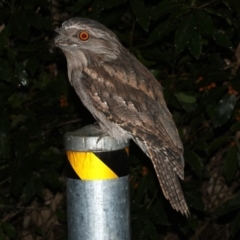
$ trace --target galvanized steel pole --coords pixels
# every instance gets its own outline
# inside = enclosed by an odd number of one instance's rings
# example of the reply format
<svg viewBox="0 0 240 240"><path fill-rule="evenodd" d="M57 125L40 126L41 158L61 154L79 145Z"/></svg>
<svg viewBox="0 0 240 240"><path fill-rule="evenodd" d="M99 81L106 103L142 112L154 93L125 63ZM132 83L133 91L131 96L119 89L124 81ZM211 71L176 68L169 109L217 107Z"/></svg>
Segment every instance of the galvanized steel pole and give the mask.
<svg viewBox="0 0 240 240"><path fill-rule="evenodd" d="M65 148L67 152L68 159L67 186L67 207L68 229L68 240L130 240L130 223L129 182L129 173L128 150L129 142L121 142L114 139L109 136L102 136L103 134L97 125L89 125L77 131L68 133L64 135Z"/></svg>

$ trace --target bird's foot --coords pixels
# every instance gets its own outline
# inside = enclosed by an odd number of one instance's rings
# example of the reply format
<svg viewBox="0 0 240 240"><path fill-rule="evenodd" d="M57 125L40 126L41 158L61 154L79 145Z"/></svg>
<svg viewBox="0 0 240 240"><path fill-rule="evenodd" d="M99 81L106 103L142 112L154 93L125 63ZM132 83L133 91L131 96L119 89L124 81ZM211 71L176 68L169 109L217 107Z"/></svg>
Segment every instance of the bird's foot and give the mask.
<svg viewBox="0 0 240 240"><path fill-rule="evenodd" d="M110 135L106 132L102 132L102 134L98 137L97 142L97 143L104 137L108 136Z"/></svg>

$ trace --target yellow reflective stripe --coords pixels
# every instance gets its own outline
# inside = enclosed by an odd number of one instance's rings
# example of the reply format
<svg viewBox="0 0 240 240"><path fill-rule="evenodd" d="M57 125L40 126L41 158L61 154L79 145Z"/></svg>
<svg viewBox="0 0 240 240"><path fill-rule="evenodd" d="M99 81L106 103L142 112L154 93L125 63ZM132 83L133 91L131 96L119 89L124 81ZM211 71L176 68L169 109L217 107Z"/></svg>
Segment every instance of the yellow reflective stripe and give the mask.
<svg viewBox="0 0 240 240"><path fill-rule="evenodd" d="M118 176L106 165L93 153L91 152L77 152L67 151L67 156L70 163L72 167L78 176L83 180L109 179L118 178Z"/></svg>

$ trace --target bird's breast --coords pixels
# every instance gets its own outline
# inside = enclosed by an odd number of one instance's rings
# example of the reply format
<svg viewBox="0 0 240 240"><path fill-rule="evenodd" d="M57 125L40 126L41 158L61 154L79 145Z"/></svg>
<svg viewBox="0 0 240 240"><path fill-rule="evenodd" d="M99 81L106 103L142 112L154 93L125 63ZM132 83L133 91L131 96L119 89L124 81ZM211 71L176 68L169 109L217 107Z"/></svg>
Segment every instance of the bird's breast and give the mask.
<svg viewBox="0 0 240 240"><path fill-rule="evenodd" d="M108 133L110 136L120 141L124 141L131 138L131 134L125 130L118 124L114 122L104 114L95 107L95 105L97 102L101 105L101 109L108 108L107 104L98 99L99 97L97 92L93 93L92 94L91 98L88 92L88 90L84 84L84 74L79 72L77 76L76 75L72 76L71 81L71 83L77 93L83 104L91 113L96 120L99 124L104 132Z"/></svg>

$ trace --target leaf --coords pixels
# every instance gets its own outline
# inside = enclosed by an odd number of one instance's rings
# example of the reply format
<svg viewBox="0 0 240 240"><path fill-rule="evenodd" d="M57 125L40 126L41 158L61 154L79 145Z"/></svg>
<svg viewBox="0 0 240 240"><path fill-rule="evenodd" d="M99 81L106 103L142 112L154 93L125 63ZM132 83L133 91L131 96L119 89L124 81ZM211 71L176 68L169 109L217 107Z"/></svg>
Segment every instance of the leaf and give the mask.
<svg viewBox="0 0 240 240"><path fill-rule="evenodd" d="M36 57L34 57L30 59L27 61L27 63L26 67L28 71L29 71L31 75L35 75L34 74L37 70L39 66L39 63Z"/></svg>
<svg viewBox="0 0 240 240"><path fill-rule="evenodd" d="M191 95L188 95L182 92L178 93L175 94L175 95L180 102L189 103L195 103L196 101L196 97Z"/></svg>
<svg viewBox="0 0 240 240"><path fill-rule="evenodd" d="M12 118L11 128L13 128L17 126L19 124L25 121L26 120L26 116L22 114L17 114L19 115L13 115L11 116Z"/></svg>
<svg viewBox="0 0 240 240"><path fill-rule="evenodd" d="M136 203L140 203L143 197L147 190L147 186L145 178L141 178L139 181L135 191L135 198L134 198L136 202Z"/></svg>
<svg viewBox="0 0 240 240"><path fill-rule="evenodd" d="M22 86L27 86L29 81L28 80L28 75L26 71L21 69L20 71L20 68L17 75L18 75L19 84L20 82Z"/></svg>
<svg viewBox="0 0 240 240"><path fill-rule="evenodd" d="M182 108L188 112L194 111L197 107L197 104L195 103L189 103L181 102L181 104Z"/></svg>
<svg viewBox="0 0 240 240"><path fill-rule="evenodd" d="M11 29L12 34L14 34L17 38L21 39L28 40L29 32L28 24L28 20L25 16L15 14L17 15L12 15L9 21L10 31Z"/></svg>
<svg viewBox="0 0 240 240"><path fill-rule="evenodd" d="M102 24L106 26L112 26L114 27L119 24L119 19L121 19L123 15L123 12L121 11L116 11L118 12L111 10L101 21ZM123 43L126 42L124 43L129 43L129 33L128 35L124 34L119 34L121 33L117 32L118 37L121 42ZM134 36L136 37L135 34ZM119 7L121 7L120 5Z"/></svg>
<svg viewBox="0 0 240 240"><path fill-rule="evenodd" d="M150 221L148 221L144 228L144 231L150 239L155 240L159 239L159 236L156 230L156 228L154 224Z"/></svg>
<svg viewBox="0 0 240 240"><path fill-rule="evenodd" d="M30 5L35 6L35 5L43 7L48 7L49 5L48 0L24 0L24 2L26 5Z"/></svg>
<svg viewBox="0 0 240 240"><path fill-rule="evenodd" d="M192 12L192 9L190 5L181 3L179 7L174 8L171 12L171 14L168 19L170 21L175 23L176 25L179 20L180 19L184 16Z"/></svg>
<svg viewBox="0 0 240 240"><path fill-rule="evenodd" d="M62 223L66 224L67 220L67 214L65 209L57 209L56 212L57 220L61 223Z"/></svg>
<svg viewBox="0 0 240 240"><path fill-rule="evenodd" d="M28 180L22 191L22 196L25 203L30 201L34 197L36 193L36 189L34 183L34 179L32 178L30 179L28 179Z"/></svg>
<svg viewBox="0 0 240 240"><path fill-rule="evenodd" d="M29 166L20 166L22 167L15 168L12 173L11 180L11 190L15 195L19 195L21 193L23 185L30 179L31 179L32 173L31 168L30 170Z"/></svg>
<svg viewBox="0 0 240 240"><path fill-rule="evenodd" d="M235 105L237 100L235 95L231 95L227 94L221 99L220 99L218 104L216 105L209 105L207 108L208 113L213 122L214 126L215 127L219 127L221 126L229 120L234 110Z"/></svg>
<svg viewBox="0 0 240 240"><path fill-rule="evenodd" d="M151 33L148 39L146 45L147 43L147 45L159 40L163 37L170 33L170 32L174 31L176 27L174 23L173 25L170 21L166 21L166 22L159 24Z"/></svg>
<svg viewBox="0 0 240 240"><path fill-rule="evenodd" d="M133 12L136 18L137 22L142 26L145 31L148 31L149 24L150 22L150 18L148 16L148 11L145 5L143 0L130 0L130 4Z"/></svg>
<svg viewBox="0 0 240 240"><path fill-rule="evenodd" d="M2 222L1 225L1 226L3 230L9 238L13 238L16 237L16 231L14 227L10 224L6 222Z"/></svg>
<svg viewBox="0 0 240 240"><path fill-rule="evenodd" d="M188 112L194 111L195 110L197 106L196 101L196 97L194 96L188 95L184 93L180 92L182 93L176 93L175 95L178 100L178 101L182 107L184 109Z"/></svg>
<svg viewBox="0 0 240 240"><path fill-rule="evenodd" d="M113 0L115 1L109 0L104 0L104 8L106 9L110 9L115 7L127 1L125 0Z"/></svg>
<svg viewBox="0 0 240 240"><path fill-rule="evenodd" d="M232 8L240 14L240 4L239 0L228 0L229 2L232 6Z"/></svg>
<svg viewBox="0 0 240 240"><path fill-rule="evenodd" d="M193 19L193 14L188 14L188 15L184 17L177 29L176 32L175 37L175 41L176 53L178 54L183 51L192 38L196 27L196 22L194 18Z"/></svg>
<svg viewBox="0 0 240 240"><path fill-rule="evenodd" d="M10 153L10 141L9 137L10 133L10 125L7 113L6 112L6 111L1 110L3 111L0 111L0 146L0 159L6 158L9 157Z"/></svg>
<svg viewBox="0 0 240 240"><path fill-rule="evenodd" d="M171 1L167 0L169 1L164 1L158 4L158 5L153 7L150 13L151 18L154 20L156 20L163 16L168 14L175 10L179 10L183 4L177 2L173 0L174 1Z"/></svg>
<svg viewBox="0 0 240 240"><path fill-rule="evenodd" d="M43 192L44 190L41 178L34 176L36 177L31 177L31 178L27 180L27 182L22 191L22 195L24 202L29 202L36 194L41 198L43 199L44 197Z"/></svg>
<svg viewBox="0 0 240 240"><path fill-rule="evenodd" d="M194 16L198 25L202 30L204 32L210 35L212 35L212 34L216 29L214 27L213 22L210 16L203 11L201 10L196 10L198 11L194 11Z"/></svg>
<svg viewBox="0 0 240 240"><path fill-rule="evenodd" d="M240 80L239 82L240 76L240 71L238 71L235 76L231 79L231 85L234 90L238 92L240 92ZM240 64L240 61L239 62Z"/></svg>
<svg viewBox="0 0 240 240"><path fill-rule="evenodd" d="M200 177L202 177L203 173L203 163L199 156L195 153L193 151L187 150L186 150L184 154L184 158L187 163L188 163L191 168L195 173L197 175Z"/></svg>
<svg viewBox="0 0 240 240"><path fill-rule="evenodd" d="M198 228L200 224L199 225L199 220L195 218L191 218L189 222L191 229L195 231L196 229L197 231L197 227Z"/></svg>
<svg viewBox="0 0 240 240"><path fill-rule="evenodd" d="M148 210L149 212L149 218L156 224L160 224L165 226L169 226L170 224L168 220L168 217L165 211L165 209L160 200L161 199L158 199L153 206L153 207ZM156 187L155 190L156 192Z"/></svg>
<svg viewBox="0 0 240 240"><path fill-rule="evenodd" d="M21 130L17 131L14 135L12 135L14 138L14 153L17 158L24 158L24 161L28 161L27 160L25 157L28 153L28 149L29 145L28 143L30 142L29 137L29 132L25 129L26 130Z"/></svg>
<svg viewBox="0 0 240 240"><path fill-rule="evenodd" d="M220 216L224 215L237 209L240 209L240 197L238 197L240 196L236 197L227 201L220 206L215 209L214 213L219 215Z"/></svg>
<svg viewBox="0 0 240 240"><path fill-rule="evenodd" d="M229 141L229 136L223 136L225 137L220 137L212 141L209 147L209 152L213 152L217 150L222 147L222 146L227 144Z"/></svg>
<svg viewBox="0 0 240 240"><path fill-rule="evenodd" d="M229 78L229 73L223 71L219 71L217 68L216 71L209 72L206 77L207 78L206 80L210 83L217 81L223 82L228 80ZM221 67L220 68L224 66L219 66L218 63L215 63L216 68L217 67Z"/></svg>
<svg viewBox="0 0 240 240"><path fill-rule="evenodd" d="M232 45L228 37L220 30L217 30L213 32L213 38L217 44L224 47L229 47L229 49Z"/></svg>
<svg viewBox="0 0 240 240"><path fill-rule="evenodd" d="M240 221L240 212L239 212L232 222L230 226L230 235L232 239L240 229L240 223L239 225Z"/></svg>
<svg viewBox="0 0 240 240"><path fill-rule="evenodd" d="M237 151L236 147L231 147L228 151L225 157L224 162L224 172L227 182L231 182L233 180L238 169L238 158Z"/></svg>
<svg viewBox="0 0 240 240"><path fill-rule="evenodd" d="M12 74L11 69L9 65L9 62L3 59L0 59L0 79L5 80L3 81L11 82Z"/></svg>
<svg viewBox="0 0 240 240"><path fill-rule="evenodd" d="M132 222L131 227L131 231L132 239L139 239L139 235L141 234L142 236L143 232L143 225L144 227L146 223L145 222L144 218L142 217L138 218L136 218L136 220Z"/></svg>
<svg viewBox="0 0 240 240"><path fill-rule="evenodd" d="M233 132L240 131L240 121L235 122L231 127L230 130Z"/></svg>
<svg viewBox="0 0 240 240"><path fill-rule="evenodd" d="M198 210L203 211L204 211L205 207L202 200L200 196L200 193L198 193L192 190L191 192L186 192L185 190L185 194L186 200L189 206L190 206Z"/></svg>
<svg viewBox="0 0 240 240"><path fill-rule="evenodd" d="M1 229L1 224L0 226L0 240L6 240L5 235L3 232L2 227Z"/></svg>
<svg viewBox="0 0 240 240"><path fill-rule="evenodd" d="M2 52L5 48L6 47L9 35L9 28L7 27L3 27L5 28L1 30L0 35L0 52Z"/></svg>
<svg viewBox="0 0 240 240"><path fill-rule="evenodd" d="M72 13L77 13L81 12L81 11L84 7L92 2L92 0L82 0L80 1L75 1L75 4L73 4ZM91 9L93 5L90 5L90 7Z"/></svg>
<svg viewBox="0 0 240 240"><path fill-rule="evenodd" d="M83 1L79 1L78 8L79 9L84 8L82 7L86 5L85 4L91 3L90 8L91 9L90 14L89 16L94 19L99 19L100 17L101 12L104 10L104 2L102 1L97 1L85 0ZM74 11L77 12L79 11Z"/></svg>
<svg viewBox="0 0 240 240"><path fill-rule="evenodd" d="M185 219L179 222L179 224L180 230L181 230L183 234L187 236L189 231L190 229L191 231L191 229L195 231L197 228L198 226L199 228L199 223L197 219L193 216L189 217L191 218Z"/></svg>
<svg viewBox="0 0 240 240"><path fill-rule="evenodd" d="M43 180L39 177L34 176L36 177L33 179L33 182L36 194L41 198L43 199L44 197L43 193L44 191L44 187L42 181Z"/></svg>
<svg viewBox="0 0 240 240"><path fill-rule="evenodd" d="M54 29L52 23L49 18L44 17L40 15L32 14L28 14L28 16L29 24L35 28L41 30L50 30L54 31Z"/></svg>
<svg viewBox="0 0 240 240"><path fill-rule="evenodd" d="M189 43L188 46L188 48L192 54L196 59L200 59L199 58L201 54L202 48L202 40L200 32L197 30L195 30L193 37Z"/></svg>
<svg viewBox="0 0 240 240"><path fill-rule="evenodd" d="M146 59L152 60L168 64L171 64L172 62L168 53L167 55L167 52L163 52L159 50L160 49L155 47L153 48L147 48L145 51L145 49L141 51L141 53L143 57L143 59ZM151 69L152 74L153 73L152 71L155 71L156 73L156 70L153 70ZM145 60L141 61L143 62Z"/></svg>
<svg viewBox="0 0 240 240"><path fill-rule="evenodd" d="M54 189L60 189L61 187L61 182L60 182L58 173L53 169L49 169L45 171L42 175L42 181L50 187Z"/></svg>

